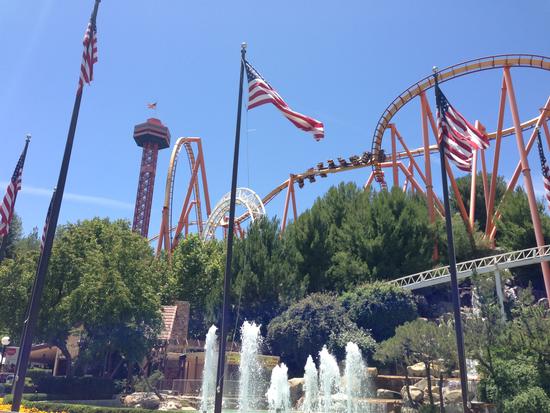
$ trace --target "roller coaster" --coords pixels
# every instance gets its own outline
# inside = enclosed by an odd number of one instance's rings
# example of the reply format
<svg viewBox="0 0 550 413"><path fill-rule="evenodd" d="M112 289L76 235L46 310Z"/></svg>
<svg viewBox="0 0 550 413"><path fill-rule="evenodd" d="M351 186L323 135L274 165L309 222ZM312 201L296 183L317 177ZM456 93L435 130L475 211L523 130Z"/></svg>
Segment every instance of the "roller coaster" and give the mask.
<svg viewBox="0 0 550 413"><path fill-rule="evenodd" d="M410 190L425 194L430 218L433 222L437 215L444 216L443 205L434 192L431 168L431 155L438 151L436 122L425 92L434 86L434 76L430 75L413 84L395 98L383 112L375 128L370 150L344 158L338 158L320 162L303 172L293 173L262 198L249 189L241 188L240 202L246 210L236 218L236 227L239 234L243 235L243 224L249 219L254 220L265 214L265 206L286 189L286 195L281 224L283 232L287 225L290 205L292 209L293 219L297 218L295 186L302 188L307 183L313 183L319 178L325 178L330 175L362 168L371 168L363 188L369 189L375 181L383 188L387 188L385 171L391 171L392 184L404 191ZM471 174L471 186L468 212L449 163L445 165L460 214L469 231L474 231L474 219L477 173L481 173L487 221L485 236L494 243L496 232L496 222L500 217L500 205L495 205L497 179L503 138L515 136L519 160L514 171L507 184L506 194L512 192L518 184L520 173L524 178L524 186L527 193L538 247L545 246L527 157L535 144L538 130L543 130L547 147L550 147L550 133L547 123L550 112L550 97L543 105L538 116L524 122L520 121L511 72L512 68L527 68L550 71L550 57L524 54L507 54L480 58L453 65L438 71L439 82L444 83L460 77L488 70L502 70L503 74L498 113L497 129L489 134L480 122L475 123L492 141L493 160L490 172L486 159L489 150L481 150L475 153ZM177 245L179 239L187 235L192 225L203 240L215 237L217 227L222 227L226 232L228 205L226 194L211 212L204 159L200 138L180 138L173 150L168 171L160 232L152 241L158 240L157 255L164 249L170 254ZM420 100L422 146L411 149L393 120L401 109L414 100ZM173 225L172 214L177 163L182 147L187 157L190 173L186 194L177 225ZM507 99L513 121L512 127L504 128L504 115ZM547 262L542 262L546 282L550 283L550 269ZM385 151L382 146L388 134L391 150ZM523 133L531 130L528 142L524 142ZM195 219L190 221L190 214L194 208Z"/></svg>

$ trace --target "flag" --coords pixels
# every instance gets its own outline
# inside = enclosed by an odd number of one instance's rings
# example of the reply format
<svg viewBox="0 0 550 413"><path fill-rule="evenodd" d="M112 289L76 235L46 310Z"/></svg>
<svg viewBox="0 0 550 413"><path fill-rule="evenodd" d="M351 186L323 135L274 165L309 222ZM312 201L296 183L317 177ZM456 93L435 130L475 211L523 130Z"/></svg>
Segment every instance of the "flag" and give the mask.
<svg viewBox="0 0 550 413"><path fill-rule="evenodd" d="M287 119L300 129L313 134L314 138L318 141L324 138L324 126L322 122L294 111L290 108L284 100L247 61L244 61L249 85L249 95L248 108L249 110L267 103L271 103L280 110Z"/></svg>
<svg viewBox="0 0 550 413"><path fill-rule="evenodd" d="M449 102L436 83L435 89L437 108L437 117L439 142L444 142L445 146L445 153L448 159L456 165L461 171L471 172L473 156L473 150L482 149L486 149L489 145L489 141L487 137L467 121Z"/></svg>
<svg viewBox="0 0 550 413"><path fill-rule="evenodd" d="M544 188L545 190L545 196L549 209L550 207L550 168L547 164L543 148L540 130L537 130L538 138L538 149L542 172Z"/></svg>
<svg viewBox="0 0 550 413"><path fill-rule="evenodd" d="M155 103L149 103L147 104L147 108L150 109L156 110L157 108L157 102L153 102Z"/></svg>
<svg viewBox="0 0 550 413"><path fill-rule="evenodd" d="M81 90L84 83L90 84L93 79L93 67L97 60L97 40L95 23L90 22L88 25L84 36L83 43L84 48L81 66L79 84L79 90Z"/></svg>
<svg viewBox="0 0 550 413"><path fill-rule="evenodd" d="M7 236L9 232L9 228L13 215L15 203L18 191L21 189L22 175L29 139L27 137L27 142L16 166L13 174L7 188L6 193L0 206L0 236Z"/></svg>
<svg viewBox="0 0 550 413"><path fill-rule="evenodd" d="M44 246L48 229L49 225L50 217L54 199L55 195L55 189L54 189L49 206L45 222L41 239L40 247L41 253L43 250Z"/></svg>

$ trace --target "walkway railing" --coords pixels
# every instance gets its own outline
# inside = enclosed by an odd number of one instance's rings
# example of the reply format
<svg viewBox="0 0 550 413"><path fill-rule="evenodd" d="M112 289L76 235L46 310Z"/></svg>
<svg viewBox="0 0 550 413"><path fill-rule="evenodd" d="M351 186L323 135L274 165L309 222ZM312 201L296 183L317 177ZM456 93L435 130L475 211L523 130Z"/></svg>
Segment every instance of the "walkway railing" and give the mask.
<svg viewBox="0 0 550 413"><path fill-rule="evenodd" d="M505 269L529 265L538 263L550 260L550 245L546 245L541 247L537 247L505 253L481 258L474 260L462 262L457 264L457 276L459 280L471 277L474 273L481 274L493 272ZM390 281L389 283L408 289L413 290L445 283L450 282L449 266L446 266L410 275Z"/></svg>

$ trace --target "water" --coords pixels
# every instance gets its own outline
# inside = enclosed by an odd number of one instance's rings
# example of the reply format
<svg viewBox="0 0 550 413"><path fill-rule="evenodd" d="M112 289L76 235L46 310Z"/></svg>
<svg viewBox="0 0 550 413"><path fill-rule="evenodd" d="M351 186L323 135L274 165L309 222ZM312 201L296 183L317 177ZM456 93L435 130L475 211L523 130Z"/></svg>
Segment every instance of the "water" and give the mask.
<svg viewBox="0 0 550 413"><path fill-rule="evenodd" d="M288 367L283 363L274 367L272 371L270 386L266 394L270 411L275 412L288 412L290 409L290 389L288 381Z"/></svg>
<svg viewBox="0 0 550 413"><path fill-rule="evenodd" d="M217 334L216 336L217 326L212 325L208 331L206 337L204 349L205 351L205 357L203 374L201 392L201 398L200 409L202 412L211 411L214 405L215 390L216 384L216 376L218 352L217 343Z"/></svg>
<svg viewBox="0 0 550 413"><path fill-rule="evenodd" d="M338 365L335 357L329 352L325 345L320 353L320 366L319 370L320 392L320 411L325 412L330 412L332 408L333 400L332 401L333 395L337 394L339 390L340 380L340 374Z"/></svg>
<svg viewBox="0 0 550 413"><path fill-rule="evenodd" d="M258 393L257 388L260 382L261 370L258 360L259 347L261 341L260 330L260 326L252 322L245 321L241 328L241 341L242 345L240 354L239 375L239 391L238 400L239 412L243 413L247 413L256 408L259 401L257 398Z"/></svg>
<svg viewBox="0 0 550 413"><path fill-rule="evenodd" d="M365 366L363 361L361 352L356 343L348 342L346 346L346 355L344 376L346 380L347 412L348 413L357 413L359 408L357 401L362 392L362 380L365 370Z"/></svg>
<svg viewBox="0 0 550 413"><path fill-rule="evenodd" d="M314 362L310 354L305 365L304 380L304 396L303 411L306 413L310 413L316 411L318 403L319 393L318 372Z"/></svg>

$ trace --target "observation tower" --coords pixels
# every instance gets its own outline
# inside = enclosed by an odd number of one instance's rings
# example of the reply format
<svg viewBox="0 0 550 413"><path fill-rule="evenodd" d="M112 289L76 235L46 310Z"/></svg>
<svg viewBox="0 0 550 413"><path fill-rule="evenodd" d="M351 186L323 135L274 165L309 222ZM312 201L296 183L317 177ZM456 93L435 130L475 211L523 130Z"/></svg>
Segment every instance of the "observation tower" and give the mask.
<svg viewBox="0 0 550 413"><path fill-rule="evenodd" d="M154 118L149 118L146 122L135 126L134 131L134 139L137 145L143 148L136 200L133 221L132 230L138 233L144 237L148 237L149 222L150 218L156 171L158 151L170 147L170 134L168 128L162 124L161 120Z"/></svg>

